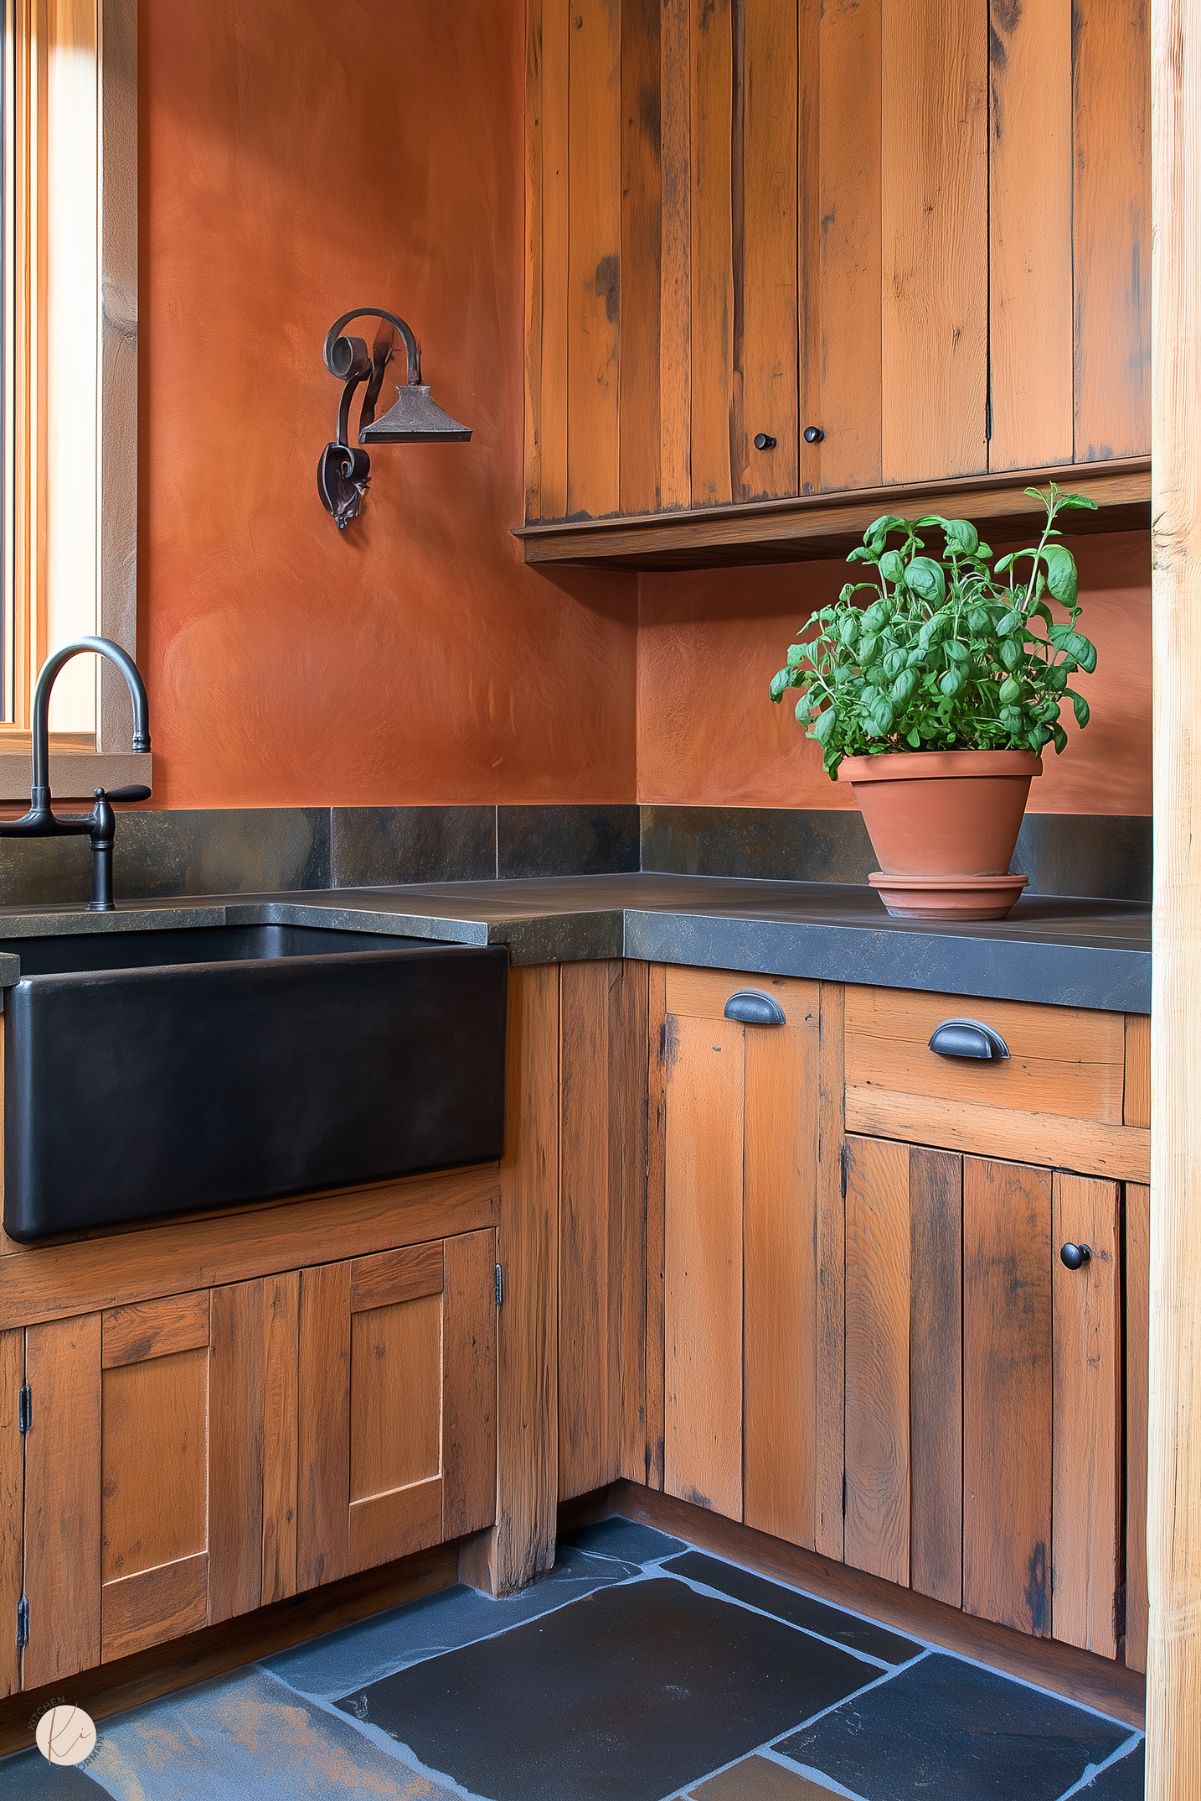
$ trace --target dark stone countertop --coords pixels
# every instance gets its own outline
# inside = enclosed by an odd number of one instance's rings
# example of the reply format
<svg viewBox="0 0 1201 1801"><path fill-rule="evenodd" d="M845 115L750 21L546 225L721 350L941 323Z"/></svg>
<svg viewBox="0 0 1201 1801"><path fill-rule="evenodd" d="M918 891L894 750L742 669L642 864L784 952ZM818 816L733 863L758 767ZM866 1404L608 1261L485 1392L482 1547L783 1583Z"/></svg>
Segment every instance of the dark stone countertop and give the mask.
<svg viewBox="0 0 1201 1801"><path fill-rule="evenodd" d="M469 944L505 944L518 965L617 957L952 993L970 997L1022 1000L1116 1011L1147 1012L1150 1006L1150 909L1140 904L1067 898L1024 898L1005 922L950 924L890 919L872 890L860 886L637 873L212 897L135 903L103 916L76 909L0 909L0 988L17 980L21 937L208 924L277 922L375 931Z"/></svg>

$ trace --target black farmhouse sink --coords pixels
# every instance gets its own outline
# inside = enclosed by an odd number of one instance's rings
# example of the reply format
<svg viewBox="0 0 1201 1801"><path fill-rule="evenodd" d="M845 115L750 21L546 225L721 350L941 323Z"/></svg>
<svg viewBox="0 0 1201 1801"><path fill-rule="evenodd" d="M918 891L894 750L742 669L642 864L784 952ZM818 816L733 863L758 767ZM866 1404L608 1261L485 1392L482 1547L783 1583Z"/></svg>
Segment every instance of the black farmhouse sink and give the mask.
<svg viewBox="0 0 1201 1801"><path fill-rule="evenodd" d="M5 1229L19 1241L492 1159L502 1150L507 956L504 950L307 927L260 925L96 933L17 940L0 946L20 957L21 978L5 999Z"/></svg>

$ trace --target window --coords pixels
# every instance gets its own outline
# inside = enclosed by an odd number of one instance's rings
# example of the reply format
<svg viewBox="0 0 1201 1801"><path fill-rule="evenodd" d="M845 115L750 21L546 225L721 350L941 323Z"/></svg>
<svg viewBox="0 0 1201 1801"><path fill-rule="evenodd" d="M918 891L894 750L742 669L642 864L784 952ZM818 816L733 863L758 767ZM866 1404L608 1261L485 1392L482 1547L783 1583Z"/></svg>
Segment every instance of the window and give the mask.
<svg viewBox="0 0 1201 1801"><path fill-rule="evenodd" d="M4 206L2 306L3 310L3 624L0 633L0 800L27 795L30 711L36 674L49 651L72 638L99 631L135 649L136 434L136 0L4 0L3 88ZM96 660L83 657L66 666L54 690L52 784L63 797L88 793L98 783L144 778L144 759L135 775L128 752L128 726Z"/></svg>

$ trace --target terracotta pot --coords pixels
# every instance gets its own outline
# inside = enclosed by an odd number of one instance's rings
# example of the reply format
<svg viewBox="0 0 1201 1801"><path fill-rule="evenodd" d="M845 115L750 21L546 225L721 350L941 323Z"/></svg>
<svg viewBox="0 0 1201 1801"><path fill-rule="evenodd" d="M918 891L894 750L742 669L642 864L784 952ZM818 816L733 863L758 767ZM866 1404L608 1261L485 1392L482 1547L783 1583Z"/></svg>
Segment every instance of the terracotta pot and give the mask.
<svg viewBox="0 0 1201 1801"><path fill-rule="evenodd" d="M1027 879L1008 874L1032 779L1041 773L1041 759L1032 752L1010 750L889 753L845 759L838 769L838 778L851 784L882 870L872 879L890 913L901 917L1000 918L1010 911Z"/></svg>

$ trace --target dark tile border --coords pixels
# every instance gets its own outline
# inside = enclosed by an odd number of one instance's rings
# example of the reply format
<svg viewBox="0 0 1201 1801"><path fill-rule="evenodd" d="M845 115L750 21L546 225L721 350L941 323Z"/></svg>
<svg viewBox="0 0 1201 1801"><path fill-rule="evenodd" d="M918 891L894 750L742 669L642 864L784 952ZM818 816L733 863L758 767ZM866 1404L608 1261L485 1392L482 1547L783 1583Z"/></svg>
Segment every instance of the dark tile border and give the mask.
<svg viewBox="0 0 1201 1801"><path fill-rule="evenodd" d="M860 815L855 810L728 808L650 805L642 807L642 868L651 872L784 880L864 883L876 864ZM1012 865L1030 877L1029 893L1146 902L1151 898L1152 820L1147 816L1027 814Z"/></svg>
<svg viewBox="0 0 1201 1801"><path fill-rule="evenodd" d="M501 878L523 879L536 877L632 873L640 869L640 810L635 804L563 806L559 805L505 806L497 808L497 875Z"/></svg>

